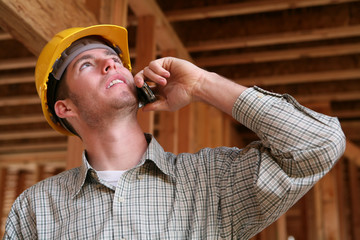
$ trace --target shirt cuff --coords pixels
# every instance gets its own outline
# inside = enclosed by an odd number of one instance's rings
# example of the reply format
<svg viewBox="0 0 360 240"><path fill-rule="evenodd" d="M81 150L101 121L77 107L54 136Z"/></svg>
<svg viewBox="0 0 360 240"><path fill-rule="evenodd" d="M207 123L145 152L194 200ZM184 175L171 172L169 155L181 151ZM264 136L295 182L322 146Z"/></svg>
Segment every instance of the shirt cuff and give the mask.
<svg viewBox="0 0 360 240"><path fill-rule="evenodd" d="M253 131L256 132L260 129L261 119L264 115L267 110L275 103L281 101L284 97L280 94L274 93L267 91L255 86L247 89L239 96L234 105L232 109L232 116L239 122Z"/></svg>

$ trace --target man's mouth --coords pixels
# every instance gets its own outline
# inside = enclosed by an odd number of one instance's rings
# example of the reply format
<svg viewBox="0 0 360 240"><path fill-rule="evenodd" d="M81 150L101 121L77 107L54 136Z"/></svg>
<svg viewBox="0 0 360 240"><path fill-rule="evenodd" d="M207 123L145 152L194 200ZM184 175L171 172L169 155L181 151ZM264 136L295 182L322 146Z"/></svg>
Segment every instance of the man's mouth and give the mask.
<svg viewBox="0 0 360 240"><path fill-rule="evenodd" d="M124 83L124 81L119 79L115 79L114 81L113 79L107 87L107 89L108 89L115 85L119 83Z"/></svg>

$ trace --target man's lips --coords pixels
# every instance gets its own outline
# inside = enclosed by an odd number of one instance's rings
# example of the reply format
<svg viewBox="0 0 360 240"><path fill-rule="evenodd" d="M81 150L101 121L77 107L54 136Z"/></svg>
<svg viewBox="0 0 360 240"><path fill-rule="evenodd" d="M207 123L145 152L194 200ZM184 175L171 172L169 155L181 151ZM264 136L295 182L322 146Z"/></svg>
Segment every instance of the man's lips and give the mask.
<svg viewBox="0 0 360 240"><path fill-rule="evenodd" d="M115 74L108 78L107 82L106 80L106 86L105 84L106 89L108 89L117 84L121 84L125 83L126 85L126 81L122 74Z"/></svg>

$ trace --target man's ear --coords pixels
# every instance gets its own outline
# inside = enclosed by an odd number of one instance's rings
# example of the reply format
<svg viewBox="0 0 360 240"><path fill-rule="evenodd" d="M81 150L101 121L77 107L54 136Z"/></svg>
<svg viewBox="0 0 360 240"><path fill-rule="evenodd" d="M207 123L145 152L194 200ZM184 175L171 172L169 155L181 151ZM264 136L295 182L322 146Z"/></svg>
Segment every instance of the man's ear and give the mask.
<svg viewBox="0 0 360 240"><path fill-rule="evenodd" d="M74 106L69 99L64 99L66 100L59 100L55 103L54 108L55 111L57 116L61 118L65 118L72 117L76 115L74 110Z"/></svg>

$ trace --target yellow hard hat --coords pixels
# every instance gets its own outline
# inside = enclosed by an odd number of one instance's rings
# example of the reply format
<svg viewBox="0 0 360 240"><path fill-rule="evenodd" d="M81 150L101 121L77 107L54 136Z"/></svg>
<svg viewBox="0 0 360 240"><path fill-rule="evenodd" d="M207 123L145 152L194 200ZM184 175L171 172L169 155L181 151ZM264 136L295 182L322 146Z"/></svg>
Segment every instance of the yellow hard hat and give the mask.
<svg viewBox="0 0 360 240"><path fill-rule="evenodd" d="M65 51L76 41L83 38L95 36L100 38L107 42L108 45L118 53L125 67L131 71L131 65L128 47L127 30L122 27L114 25L102 24L104 25L96 25L88 27L81 27L71 28L61 31L52 38L43 49L38 59L35 70L35 76L36 88L41 101L43 113L47 121L54 130L66 135L75 135L69 130L68 130L55 114L53 107L48 105L50 98L55 97L50 95L54 93L48 93L49 85L53 85L56 86L56 81L61 79L53 77L52 73L57 62L61 61L61 58Z"/></svg>

